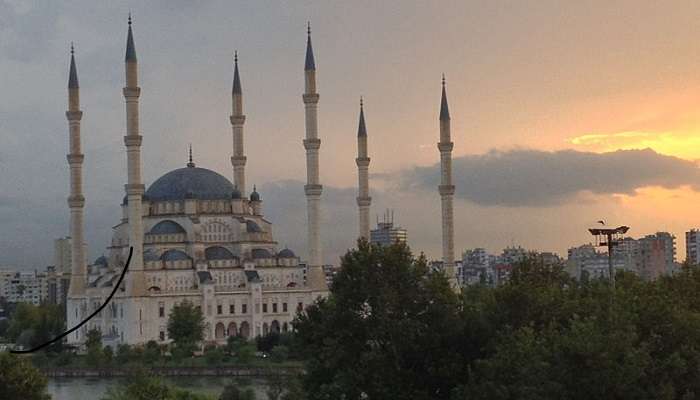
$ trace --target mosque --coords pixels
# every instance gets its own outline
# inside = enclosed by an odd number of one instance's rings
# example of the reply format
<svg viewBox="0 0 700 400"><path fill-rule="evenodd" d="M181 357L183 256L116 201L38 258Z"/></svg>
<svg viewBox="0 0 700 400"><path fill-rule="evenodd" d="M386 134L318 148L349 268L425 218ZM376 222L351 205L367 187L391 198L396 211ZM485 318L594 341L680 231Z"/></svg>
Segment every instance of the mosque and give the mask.
<svg viewBox="0 0 700 400"><path fill-rule="evenodd" d="M196 165L191 156L186 166L166 173L146 188L141 179L141 137L139 129L139 106L138 65L131 20L129 16L125 61L126 134L127 172L126 195L122 202L122 218L113 228L112 239L106 254L90 264L86 263L83 227L82 165L84 157L81 150L79 83L73 47L71 53L68 88L68 98L70 193L69 199L72 261L67 307L67 326L73 327L99 308L115 288L131 250L131 260L124 280L105 309L68 337L69 344L83 344L88 330L96 328L102 332L104 345L143 344L149 340L168 343L167 324L169 313L176 304L187 300L200 308L205 318L205 340L223 344L229 336L255 337L274 332L288 331L297 312L328 292L322 261L319 220L322 189L319 178L319 151L321 142L317 128L317 109L316 70L309 28L304 69L305 91L302 97L305 110L306 137L302 141L306 151L307 183L304 187L307 204L307 232L308 260L304 266L293 250L279 247L273 237L272 224L263 215L263 199L255 187L247 194L245 171L243 94L237 56L234 60L231 115L232 139L231 161L233 182L219 173ZM449 135L449 118L443 78L439 145L443 175L439 188L443 206L443 261L449 276L454 277L452 210L451 156L452 144ZM363 109L361 104L358 132L358 187L359 236L369 238L369 212L371 201L369 194L367 136Z"/></svg>

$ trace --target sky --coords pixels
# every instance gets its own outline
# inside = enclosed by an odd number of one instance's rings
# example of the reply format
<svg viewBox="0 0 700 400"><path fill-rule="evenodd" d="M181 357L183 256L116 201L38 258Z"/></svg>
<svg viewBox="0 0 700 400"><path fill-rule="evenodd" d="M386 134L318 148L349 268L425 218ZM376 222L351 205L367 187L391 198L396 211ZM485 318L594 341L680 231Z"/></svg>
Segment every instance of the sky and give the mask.
<svg viewBox="0 0 700 400"><path fill-rule="evenodd" d="M119 219L126 178L125 114L122 94L127 13L131 11L140 72L143 177L147 185L168 171L185 165L188 143L192 143L196 164L231 178L230 97L234 50L238 51L244 99L247 182L257 185L279 244L305 256L304 148L303 71L307 21L311 22L318 83L321 180L324 186L322 235L325 261L333 264L357 237L356 181L356 137L360 95L364 100L371 160L372 216L393 208L396 222L407 229L412 249L438 259L441 247L437 140L441 73L446 74L454 147L456 251L481 246L495 253L511 245L566 254L566 248L592 240L586 229L600 220L629 226L632 237L666 230L676 235L679 260L685 259L684 231L700 225L700 174L697 163L700 153L700 1L458 1L252 2L236 1L66 2L2 0L0 8L0 266L42 268L53 263L53 239L68 235L67 84L70 41L75 42L83 115L85 221L90 259L102 254Z"/></svg>

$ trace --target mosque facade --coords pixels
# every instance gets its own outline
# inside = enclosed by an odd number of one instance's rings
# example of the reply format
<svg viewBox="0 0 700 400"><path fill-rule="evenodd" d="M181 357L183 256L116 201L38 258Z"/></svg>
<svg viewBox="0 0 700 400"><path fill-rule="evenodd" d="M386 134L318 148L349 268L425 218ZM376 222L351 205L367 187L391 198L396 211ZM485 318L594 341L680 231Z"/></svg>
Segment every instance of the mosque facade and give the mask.
<svg viewBox="0 0 700 400"><path fill-rule="evenodd" d="M217 172L195 165L191 151L189 161L185 166L166 173L146 188L141 177L141 136L139 128L139 105L138 64L131 21L129 16L125 62L125 86L126 130L124 138L127 173L121 220L114 226L111 242L105 254L89 265L85 261L83 209L85 203L82 188L81 112L77 69L72 47L68 87L68 101L70 192L71 276L66 308L68 327L74 327L97 311L114 291L114 298L86 324L68 336L68 342L77 345L84 343L88 331L95 328L101 331L105 345L142 344L151 340L168 344L167 321L174 306L186 300L200 308L205 318L205 341L224 343L229 336L255 337L289 330L297 313L328 292L322 260L320 227L322 188L319 171L320 140L317 118L318 95L310 28L308 32L304 70L305 90L301 97L305 112L305 136L302 143L306 151L307 183L304 187L307 204L306 226L308 261L304 266L293 250L279 247L273 236L272 223L264 218L262 197L255 188L248 194L245 176L244 126L243 95L237 55L235 59L230 121L232 130L231 174L233 182ZM441 181L438 189L442 200L443 262L447 275L454 282L451 158L452 146L444 82L443 78L440 120ZM357 165L358 169L358 237L369 239L369 158L364 110L361 102L358 129ZM129 258L129 265L123 281L118 282Z"/></svg>

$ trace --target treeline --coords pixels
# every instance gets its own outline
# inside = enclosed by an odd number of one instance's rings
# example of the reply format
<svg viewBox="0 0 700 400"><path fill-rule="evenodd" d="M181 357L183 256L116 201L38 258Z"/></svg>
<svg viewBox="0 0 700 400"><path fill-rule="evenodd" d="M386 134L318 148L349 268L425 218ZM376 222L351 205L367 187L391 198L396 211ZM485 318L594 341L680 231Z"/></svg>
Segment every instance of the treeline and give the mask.
<svg viewBox="0 0 700 400"><path fill-rule="evenodd" d="M478 286L466 288L460 295L454 292L443 275L430 273L423 257L414 258L406 246L382 248L360 243L358 250L353 250L343 257L341 270L334 280L331 296L311 307L295 326L307 357L304 387L309 399L345 398L392 399L689 399L700 397L700 270L687 268L677 275L647 282L631 274L619 273L614 291L605 280L579 282L569 277L560 265L546 265L537 256L527 259L515 267L509 282L496 288Z"/></svg>

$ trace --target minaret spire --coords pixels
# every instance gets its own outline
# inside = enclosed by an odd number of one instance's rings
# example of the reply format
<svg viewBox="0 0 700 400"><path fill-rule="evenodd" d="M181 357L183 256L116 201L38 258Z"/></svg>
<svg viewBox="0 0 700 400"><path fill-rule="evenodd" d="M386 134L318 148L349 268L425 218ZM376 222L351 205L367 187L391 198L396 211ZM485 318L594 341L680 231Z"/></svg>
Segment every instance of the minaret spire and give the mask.
<svg viewBox="0 0 700 400"><path fill-rule="evenodd" d="M311 37L311 33L310 22L307 22L307 43L305 63L305 71L315 70L315 63L312 46Z"/></svg>
<svg viewBox="0 0 700 400"><path fill-rule="evenodd" d="M450 119L446 92L445 78L443 73L442 82L442 90L439 121L440 123L440 140L438 144L441 161L441 181L439 187L439 193L441 198L442 226L442 255L444 271L454 289L458 287L455 273L454 254L454 230L453 207L453 198L455 191L455 187L452 180L452 159L451 155L454 145L451 140L450 123Z"/></svg>
<svg viewBox="0 0 700 400"><path fill-rule="evenodd" d="M358 169L358 192L357 203L359 211L359 237L368 240L370 239L370 225L369 216L371 201L369 194L368 169L370 162L368 155L368 151L367 134L365 122L362 96L360 99L360 111L357 136L358 146L358 151L356 161Z"/></svg>
<svg viewBox="0 0 700 400"><path fill-rule="evenodd" d="M238 66L238 59L237 50L234 53L234 74L232 90L232 113L230 117L230 122L232 127L233 145L233 154L231 158L231 163L233 168L234 182L235 187L239 190L242 197L246 197L245 167L247 159L244 152L244 130L245 116L243 113L243 98L241 85Z"/></svg>
<svg viewBox="0 0 700 400"><path fill-rule="evenodd" d="M69 75L69 79L68 88L71 89L79 89L79 83L77 74L77 70L75 62L74 51L74 46L72 41L70 51L71 55Z"/></svg>
<svg viewBox="0 0 700 400"><path fill-rule="evenodd" d="M66 115L69 125L69 152L67 159L70 170L70 194L67 200L70 211L71 261L71 273L67 304L67 322L69 326L74 326L85 316L86 304L85 290L87 277L87 269L84 240L84 224L83 211L85 200L82 190L82 166L84 159L81 146L81 121L83 113L80 109L79 86L73 45L71 42L71 49L70 66L68 84L68 108ZM81 332L69 335L68 340L72 343L79 343L82 339Z"/></svg>
<svg viewBox="0 0 700 400"><path fill-rule="evenodd" d="M125 80L126 84L123 90L126 107L126 134L124 138L127 154L127 165L128 179L125 187L128 203L128 224L129 246L133 247L133 254L128 274L127 287L127 296L141 297L146 295L143 261L143 244L142 199L144 192L144 187L141 176L141 155L140 151L142 140L139 124L139 106L140 88L138 84L138 66L132 29L132 19L129 13L125 63ZM134 327L129 328L129 334L142 335L143 328L140 321L138 330Z"/></svg>
<svg viewBox="0 0 700 400"><path fill-rule="evenodd" d="M323 269L320 233L320 205L322 190L319 177L319 152L321 141L318 137L317 108L319 96L316 90L315 65L311 43L310 24L307 24L307 46L304 72L305 78L305 92L302 97L305 108L305 120L306 134L303 144L306 151L307 171L307 183L304 188L307 200L307 237L309 273L307 283L317 295L322 295L328 290Z"/></svg>

